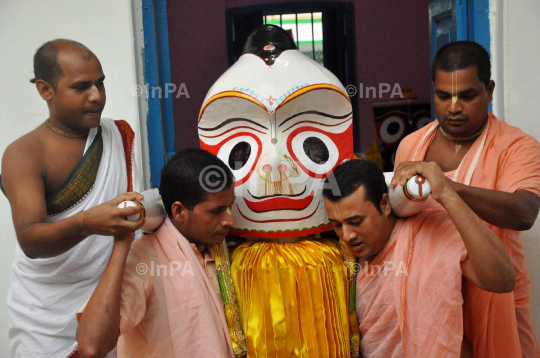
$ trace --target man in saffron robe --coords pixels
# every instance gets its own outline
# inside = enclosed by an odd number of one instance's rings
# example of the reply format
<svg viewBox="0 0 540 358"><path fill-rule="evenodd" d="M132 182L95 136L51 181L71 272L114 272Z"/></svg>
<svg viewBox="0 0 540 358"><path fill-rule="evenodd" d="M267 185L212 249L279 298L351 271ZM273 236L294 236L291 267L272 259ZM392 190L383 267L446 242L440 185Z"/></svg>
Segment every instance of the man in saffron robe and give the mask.
<svg viewBox="0 0 540 358"><path fill-rule="evenodd" d="M532 327L530 315L531 283L527 268L519 231L529 229L536 219L540 205L540 145L534 138L498 119L488 110L495 84L491 79L489 54L479 45L473 42L464 41L448 44L439 50L433 63L432 78L435 96L434 103L437 120L407 137L401 142L396 155L396 175L391 187L399 182L403 183L411 174L411 161L435 161L445 173L454 189L478 216L483 219L504 244L511 256L517 277L516 289L510 294L499 295L483 291L470 282L464 284L465 332L474 349L475 357L505 357L503 347L507 345L509 324L516 320L524 358L540 358L540 350ZM515 303L515 318L503 316L501 308ZM495 324L490 327L482 318L486 312ZM430 201L430 206L438 206L436 202Z"/></svg>
<svg viewBox="0 0 540 358"><path fill-rule="evenodd" d="M81 315L77 336L81 355L86 358L103 357L118 344L118 356L130 358L144 357L175 358L205 358L209 357L234 358L217 277L212 246L221 244L234 221L229 210L234 200L233 177L228 167L215 156L201 149L189 149L178 153L166 163L161 173L160 191L168 216L165 222L154 234L146 235L132 243L133 235L116 237L112 256L100 282ZM204 177L213 191L207 192L203 184Z"/></svg>
<svg viewBox="0 0 540 358"><path fill-rule="evenodd" d="M122 194L138 189L137 172L133 166L133 146L134 134L127 122L100 118L106 101L103 70L97 57L84 45L68 40L54 40L40 47L34 57L35 84L40 96L47 102L50 117L34 130L15 141L5 150L2 161L2 181L11 206L17 241L16 251L7 301L10 324L9 335L10 356L14 358L23 357L72 357L77 353L75 313L90 296L95 288L112 252L114 234L133 232L143 225L143 221L129 222L124 217L141 211L140 207L123 211L115 207L122 201L136 198L138 193Z"/></svg>
<svg viewBox="0 0 540 358"><path fill-rule="evenodd" d="M384 358L407 357L421 358L444 357L466 357L468 353L466 344L462 353L463 323L461 284L463 275L483 289L498 292L510 292L515 285L515 275L510 257L499 239L463 201L446 181L444 175L435 164L420 163L414 169L429 181L433 196L448 212L425 211L407 219L398 219L392 212L382 171L375 163L364 160L351 160L340 165L333 172L335 184L324 189L325 205L330 219L338 236L350 247L357 258L360 270L356 279L356 307L361 335L361 352L364 358ZM519 343L512 347L519 352ZM513 312L513 307L506 307L507 311Z"/></svg>

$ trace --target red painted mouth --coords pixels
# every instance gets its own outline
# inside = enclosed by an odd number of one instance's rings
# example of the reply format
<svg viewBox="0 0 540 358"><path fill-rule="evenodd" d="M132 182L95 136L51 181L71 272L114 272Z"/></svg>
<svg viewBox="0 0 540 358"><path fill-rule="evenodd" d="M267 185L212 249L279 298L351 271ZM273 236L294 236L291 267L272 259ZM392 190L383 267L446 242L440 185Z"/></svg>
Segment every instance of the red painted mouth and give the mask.
<svg viewBox="0 0 540 358"><path fill-rule="evenodd" d="M242 217L251 222L260 223L282 222L286 222L299 221L305 220L311 217L315 214L319 207L320 203L319 203L313 212L305 217L293 219L281 219L261 220L254 220L249 218L242 213L240 209L237 204L237 208Z"/></svg>
<svg viewBox="0 0 540 358"><path fill-rule="evenodd" d="M291 210L300 211L306 209L310 205L313 200L314 196L314 192L312 190L311 193L306 197L302 199L293 199L286 197L279 197L268 199L258 202L254 202L247 200L244 196L244 200L251 211L258 213L281 210Z"/></svg>

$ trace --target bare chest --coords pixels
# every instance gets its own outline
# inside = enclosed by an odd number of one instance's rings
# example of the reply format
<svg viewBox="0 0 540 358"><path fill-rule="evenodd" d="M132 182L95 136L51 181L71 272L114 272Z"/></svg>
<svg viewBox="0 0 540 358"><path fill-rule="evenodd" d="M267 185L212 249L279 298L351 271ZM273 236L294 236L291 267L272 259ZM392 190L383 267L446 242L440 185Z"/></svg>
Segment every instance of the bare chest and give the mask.
<svg viewBox="0 0 540 358"><path fill-rule="evenodd" d="M443 172L447 172L456 170L469 150L471 146L470 144L464 144L456 142L454 143L444 143L436 138L427 150L424 160L426 162L436 162Z"/></svg>

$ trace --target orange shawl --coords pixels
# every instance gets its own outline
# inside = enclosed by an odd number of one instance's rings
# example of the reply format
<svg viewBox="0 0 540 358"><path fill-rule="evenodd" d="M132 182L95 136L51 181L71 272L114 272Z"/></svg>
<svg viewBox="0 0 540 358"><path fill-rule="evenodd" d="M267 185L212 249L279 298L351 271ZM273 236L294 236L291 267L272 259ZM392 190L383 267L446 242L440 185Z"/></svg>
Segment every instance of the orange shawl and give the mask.
<svg viewBox="0 0 540 358"><path fill-rule="evenodd" d="M193 271L193 275L179 270L163 277L163 281L170 332L175 358L216 357L227 357L234 358L232 347L221 301L218 298L203 268L200 264L189 242L184 238L167 218L165 222L156 233L150 236L161 266L170 267L184 267L187 262L191 264Z"/></svg>
<svg viewBox="0 0 540 358"><path fill-rule="evenodd" d="M465 331L472 344L475 357L521 357L521 353L515 312L515 308L528 309L530 304L531 286L522 245L519 240L519 232L504 229L487 224L501 240L511 255L517 277L516 287L513 293L503 294L496 294L484 291L467 281L464 287L464 295ZM519 129L499 120L489 111L488 122L485 129L473 145L454 174L453 180L460 183L486 189L510 192L526 190L540 196L540 144L532 137L525 134ZM438 128L438 120L407 136L400 144L396 155L395 168L403 161L420 161L424 159ZM440 205L431 199L428 207L440 209Z"/></svg>
<svg viewBox="0 0 540 358"><path fill-rule="evenodd" d="M463 336L462 285L461 262L467 257L464 244L449 216L441 213L424 211L416 216L397 222L396 230L384 249L370 264L362 269L357 278L356 304L360 330L362 334L361 349L364 358L389 358L408 357L412 358L453 357L459 358Z"/></svg>

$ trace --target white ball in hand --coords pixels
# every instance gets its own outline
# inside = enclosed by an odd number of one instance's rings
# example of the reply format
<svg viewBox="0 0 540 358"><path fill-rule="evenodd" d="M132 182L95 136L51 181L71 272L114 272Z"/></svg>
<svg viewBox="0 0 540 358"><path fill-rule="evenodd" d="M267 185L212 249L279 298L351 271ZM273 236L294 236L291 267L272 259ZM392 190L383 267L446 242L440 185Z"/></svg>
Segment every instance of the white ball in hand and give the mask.
<svg viewBox="0 0 540 358"><path fill-rule="evenodd" d="M122 209L124 208L140 206L141 204L138 203L134 201L123 201L116 207ZM138 213L131 215L126 218L129 221L136 221L140 219L141 217L141 213Z"/></svg>

